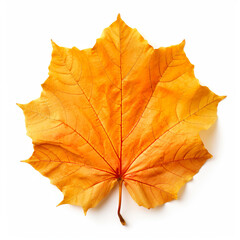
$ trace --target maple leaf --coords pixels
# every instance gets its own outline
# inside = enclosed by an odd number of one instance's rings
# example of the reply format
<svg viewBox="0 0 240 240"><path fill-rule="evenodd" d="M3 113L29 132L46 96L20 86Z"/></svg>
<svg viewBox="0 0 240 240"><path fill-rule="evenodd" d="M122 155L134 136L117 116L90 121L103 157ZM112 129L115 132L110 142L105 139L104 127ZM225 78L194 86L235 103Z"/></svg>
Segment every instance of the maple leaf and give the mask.
<svg viewBox="0 0 240 240"><path fill-rule="evenodd" d="M43 90L40 98L24 105L19 104L25 113L27 133L33 140L34 148L34 153L26 162L30 164L43 175L49 178L64 194L64 199L60 204L81 205L86 215L88 209L96 206L111 190L117 182L119 186L119 200L118 215L123 225L125 222L120 213L122 189L123 183L134 200L141 206L152 208L177 198L177 194L181 187L192 178L211 155L205 148L199 136L199 131L210 127L217 118L216 113L218 103L224 98L216 95L206 87L200 85L193 72L193 66L187 58L184 52L184 41L178 45L156 49L149 45L138 32L125 24L119 15L116 21L103 31L101 38L97 39L95 46L91 49L80 50L74 47L72 49L61 47L52 42L53 47L52 58L49 68L49 77L42 86Z"/></svg>

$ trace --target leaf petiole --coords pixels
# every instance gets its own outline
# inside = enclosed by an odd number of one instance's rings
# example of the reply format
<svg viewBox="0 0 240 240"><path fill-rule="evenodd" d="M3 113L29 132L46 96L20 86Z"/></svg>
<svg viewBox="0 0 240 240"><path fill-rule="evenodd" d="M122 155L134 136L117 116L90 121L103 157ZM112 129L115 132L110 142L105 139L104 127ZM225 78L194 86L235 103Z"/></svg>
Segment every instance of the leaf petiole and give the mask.
<svg viewBox="0 0 240 240"><path fill-rule="evenodd" d="M118 212L118 216L120 220L120 222L123 224L121 225L126 225L126 223L120 212L121 206L122 191L122 184L123 180L121 179L118 180L119 186L119 199Z"/></svg>

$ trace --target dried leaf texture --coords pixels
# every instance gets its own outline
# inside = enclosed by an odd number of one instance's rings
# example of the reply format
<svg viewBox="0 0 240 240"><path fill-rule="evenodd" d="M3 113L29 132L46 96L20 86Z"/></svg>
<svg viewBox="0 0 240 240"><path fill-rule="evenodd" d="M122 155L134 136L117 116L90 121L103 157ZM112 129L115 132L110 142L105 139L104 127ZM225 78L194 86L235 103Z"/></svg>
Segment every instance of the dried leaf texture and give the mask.
<svg viewBox="0 0 240 240"><path fill-rule="evenodd" d="M217 118L216 112L218 103L224 98L216 95L207 88L200 85L193 72L193 65L189 62L183 50L185 42L170 47L155 49L140 35L136 29L132 29L123 22L119 15L116 21L103 31L101 38L97 39L95 46L91 49L80 50L75 47L71 49L62 47L52 43L53 47L52 58L49 68L49 77L42 86L43 90L40 98L24 105L18 104L23 109L26 120L27 134L32 138L34 146L34 152L31 158L26 161L42 174L50 179L52 184L56 185L64 194L64 199L61 204L71 204L83 206L85 214L88 209L96 206L109 192L118 181L120 189L120 207L121 205L121 191L123 182L132 197L138 204L147 208L151 208L177 198L177 194L180 188L196 174L204 163L211 156L205 148L199 136L199 131L210 127Z"/></svg>

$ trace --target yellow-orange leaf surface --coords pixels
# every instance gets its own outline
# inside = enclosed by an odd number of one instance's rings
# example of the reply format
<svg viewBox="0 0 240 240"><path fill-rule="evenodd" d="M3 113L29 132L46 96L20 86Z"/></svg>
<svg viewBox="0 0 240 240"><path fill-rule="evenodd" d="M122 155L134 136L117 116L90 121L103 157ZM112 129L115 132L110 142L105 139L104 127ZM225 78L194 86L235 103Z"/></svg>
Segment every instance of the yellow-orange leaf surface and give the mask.
<svg viewBox="0 0 240 240"><path fill-rule="evenodd" d="M50 179L52 184L56 185L64 194L64 198L61 204L81 205L85 213L88 209L96 206L111 190L118 182L119 188L119 207L118 212L121 222L125 224L120 214L122 182L134 200L141 206L151 208L177 198L177 194L180 188L196 174L204 163L211 156L205 148L199 136L199 131L210 127L217 118L216 112L218 103L224 98L216 95L206 87L200 85L194 74L193 66L189 61L184 52L184 41L178 45L154 49L136 30L128 27L118 15L117 20L105 30L92 49L79 50L75 46L72 49L61 47L53 43L52 59L49 68L49 76L43 85L41 97L25 105L18 104L24 111L28 136L32 138L34 146L34 154L26 161L42 174Z"/></svg>

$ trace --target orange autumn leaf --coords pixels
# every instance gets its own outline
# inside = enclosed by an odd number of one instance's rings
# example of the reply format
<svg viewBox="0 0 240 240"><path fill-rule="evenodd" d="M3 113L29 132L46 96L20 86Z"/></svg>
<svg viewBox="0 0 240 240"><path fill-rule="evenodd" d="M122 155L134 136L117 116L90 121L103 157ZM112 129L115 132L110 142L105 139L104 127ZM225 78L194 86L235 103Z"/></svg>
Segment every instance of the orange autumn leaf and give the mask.
<svg viewBox="0 0 240 240"><path fill-rule="evenodd" d="M34 153L26 162L30 164L43 175L49 178L64 194L64 200L59 204L70 204L82 206L85 213L88 209L96 206L111 190L118 182L119 190L119 202L118 213L121 223L126 224L120 213L121 203L122 184L124 184L133 199L141 206L152 208L177 198L177 194L181 187L192 178L211 155L205 148L199 136L199 132L204 129L208 129L216 120L217 105L224 97L217 96L206 87L200 85L194 74L193 66L189 61L184 52L184 41L178 45L155 49L140 35L136 29L132 29L123 22L119 15L116 21L103 31L101 38L97 39L95 46L90 49L80 50L74 47L72 49L61 47L53 43L52 59L49 68L49 76L42 86L43 90L40 98L24 105L19 104L25 113L27 133L33 140L34 148Z"/></svg>

